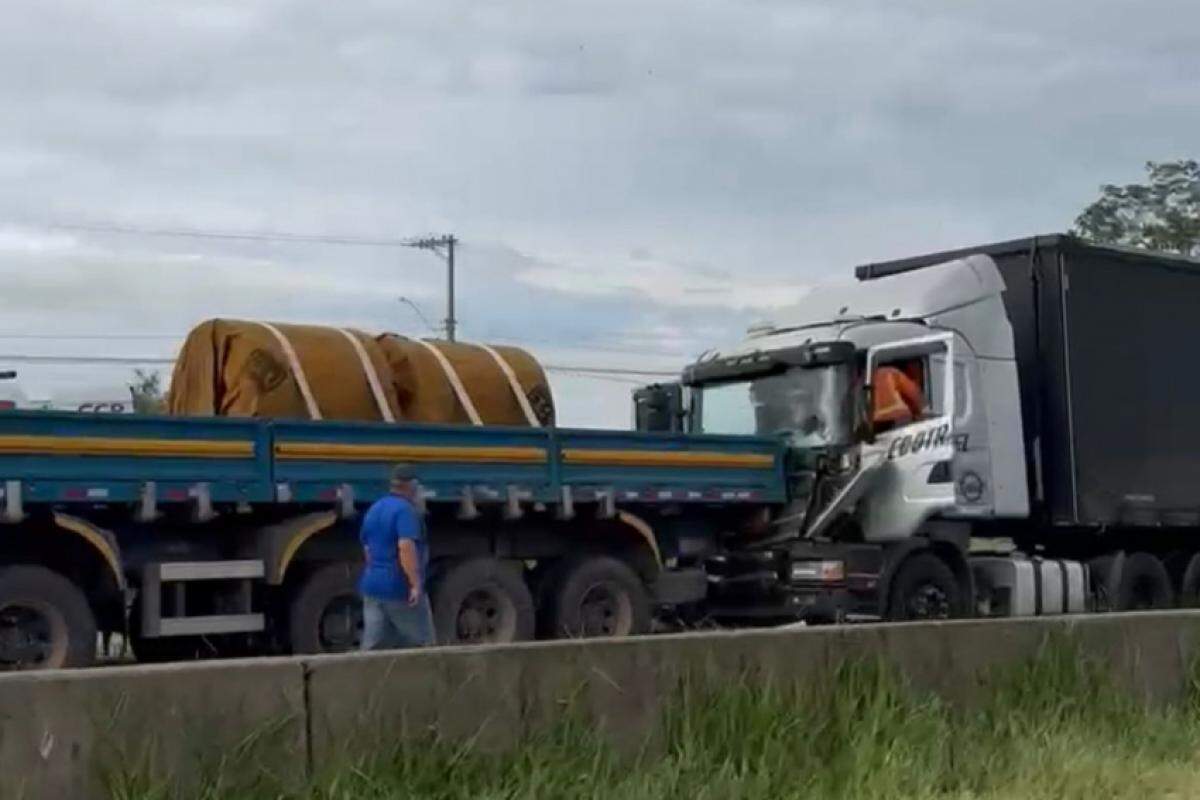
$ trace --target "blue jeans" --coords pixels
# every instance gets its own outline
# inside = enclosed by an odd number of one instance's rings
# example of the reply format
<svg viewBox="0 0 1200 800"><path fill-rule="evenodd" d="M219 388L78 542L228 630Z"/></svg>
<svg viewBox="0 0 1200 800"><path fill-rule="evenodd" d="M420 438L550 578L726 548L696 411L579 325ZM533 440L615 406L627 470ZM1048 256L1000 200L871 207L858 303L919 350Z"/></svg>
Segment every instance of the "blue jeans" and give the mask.
<svg viewBox="0 0 1200 800"><path fill-rule="evenodd" d="M383 600L364 596L363 601L363 632L361 647L362 651L399 648L407 648L431 646L436 642L431 609L427 594L422 594L418 603L414 607L402 600Z"/></svg>

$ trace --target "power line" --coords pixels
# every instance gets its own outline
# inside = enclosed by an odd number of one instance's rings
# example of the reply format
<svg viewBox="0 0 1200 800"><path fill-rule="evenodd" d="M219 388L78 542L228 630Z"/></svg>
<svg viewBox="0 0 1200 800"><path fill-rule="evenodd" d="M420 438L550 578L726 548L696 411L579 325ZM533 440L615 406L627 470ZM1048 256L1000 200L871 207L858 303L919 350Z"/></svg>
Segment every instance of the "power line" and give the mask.
<svg viewBox="0 0 1200 800"><path fill-rule="evenodd" d="M156 365L173 365L177 359L168 357L57 355L0 354L0 362L19 364L64 365L122 365L133 366ZM639 369L612 367L597 367L576 365L542 364L542 368L549 372L577 373L582 375L603 376L632 376L655 377L676 376L678 371Z"/></svg>
<svg viewBox="0 0 1200 800"><path fill-rule="evenodd" d="M447 315L445 319L445 330L448 341L455 341L457 321L455 311L455 246L461 242L453 235L398 238L386 238L340 235L322 235L259 231L227 231L190 228L157 228L121 225L112 223L84 223L51 222L43 223L46 228L81 232L206 239L381 247L399 247L429 250L442 257L447 265Z"/></svg>
<svg viewBox="0 0 1200 800"><path fill-rule="evenodd" d="M301 234L288 232L252 231L228 231L190 228L156 228L125 225L51 222L43 224L45 228L83 232L186 238L320 244L379 247L421 247L422 238L384 238L344 235Z"/></svg>
<svg viewBox="0 0 1200 800"><path fill-rule="evenodd" d="M648 377L676 377L680 374L678 370L658 370L603 367L592 367L564 365L542 364L543 369L553 372L565 372L596 376L605 375L632 375Z"/></svg>
<svg viewBox="0 0 1200 800"><path fill-rule="evenodd" d="M0 332L0 339L11 340L54 341L82 341L86 340L99 341L150 341L154 340L175 341L186 338L186 334L111 334L107 333L55 334L25 333L6 333Z"/></svg>
<svg viewBox="0 0 1200 800"><path fill-rule="evenodd" d="M541 346L619 354L658 356L670 358L687 358L686 354L681 351L662 350L595 344L586 339L563 339L487 336L483 341L527 347ZM169 334L137 334L91 333L65 334L52 333L0 332L0 340L57 341L180 341L186 338L187 333ZM405 297L399 297L400 302L412 308L425 326L436 333L436 328L412 301Z"/></svg>
<svg viewBox="0 0 1200 800"><path fill-rule="evenodd" d="M79 355L56 356L52 355L0 354L0 362L6 362L18 364L67 365L99 365L103 364L116 365L170 365L175 363L176 358L160 357L87 356Z"/></svg>

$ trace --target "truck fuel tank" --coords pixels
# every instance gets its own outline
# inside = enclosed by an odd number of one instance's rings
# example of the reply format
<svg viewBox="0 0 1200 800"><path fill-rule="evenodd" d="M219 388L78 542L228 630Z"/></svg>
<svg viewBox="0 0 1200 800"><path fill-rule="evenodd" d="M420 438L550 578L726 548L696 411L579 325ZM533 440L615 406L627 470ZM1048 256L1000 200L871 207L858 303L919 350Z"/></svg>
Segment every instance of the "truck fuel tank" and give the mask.
<svg viewBox="0 0 1200 800"><path fill-rule="evenodd" d="M987 617L1012 617L1082 613L1087 610L1087 572L1083 564L1074 561L1000 556L971 557L970 562L976 588L976 604L979 615Z"/></svg>

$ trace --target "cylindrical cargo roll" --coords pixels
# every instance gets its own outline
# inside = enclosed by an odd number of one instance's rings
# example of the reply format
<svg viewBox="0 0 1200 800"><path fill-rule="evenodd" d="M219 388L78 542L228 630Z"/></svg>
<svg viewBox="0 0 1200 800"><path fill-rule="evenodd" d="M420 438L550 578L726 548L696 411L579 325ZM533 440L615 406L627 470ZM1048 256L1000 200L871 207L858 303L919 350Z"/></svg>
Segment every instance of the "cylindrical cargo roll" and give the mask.
<svg viewBox="0 0 1200 800"><path fill-rule="evenodd" d="M357 420L383 420L399 418L399 406L387 361L371 337L358 331L320 326L281 324L234 320L210 320L196 327L187 338L176 363L169 396L169 413L180 415Z"/></svg>
<svg viewBox="0 0 1200 800"><path fill-rule="evenodd" d="M352 329L233 320L210 320L196 327L187 337L176 364L169 396L171 414L275 418L404 421L530 426L548 426L554 423L554 405L544 371L532 356L520 348L408 339L391 334L374 337Z"/></svg>
<svg viewBox="0 0 1200 800"><path fill-rule="evenodd" d="M414 340L386 333L378 339L395 380L395 389L404 418L432 422L546 426L554 425L554 405L545 372L533 356L518 347L490 346L458 342Z"/></svg>

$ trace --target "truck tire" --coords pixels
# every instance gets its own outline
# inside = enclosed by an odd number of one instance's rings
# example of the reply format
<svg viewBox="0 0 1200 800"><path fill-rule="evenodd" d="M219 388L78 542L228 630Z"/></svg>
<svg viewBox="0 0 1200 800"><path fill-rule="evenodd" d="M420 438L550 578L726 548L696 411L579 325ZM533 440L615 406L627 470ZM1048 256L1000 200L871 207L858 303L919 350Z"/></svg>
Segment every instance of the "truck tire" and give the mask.
<svg viewBox="0 0 1200 800"><path fill-rule="evenodd" d="M358 650L362 635L362 604L357 588L358 566L350 562L336 562L320 567L306 577L296 591L288 608L287 630L291 652L298 654L336 653Z"/></svg>
<svg viewBox="0 0 1200 800"><path fill-rule="evenodd" d="M44 567L32 565L15 565L0 569L0 668L13 670L84 667L94 662L97 651L97 626L94 614L84 593L67 578Z"/></svg>
<svg viewBox="0 0 1200 800"><path fill-rule="evenodd" d="M1188 562L1180 580L1179 605L1185 608L1193 608L1200 607L1200 553L1191 556Z"/></svg>
<svg viewBox="0 0 1200 800"><path fill-rule="evenodd" d="M534 638L535 616L532 596L519 571L506 566L496 559L484 557L455 561L440 565L429 591L432 607L437 644L476 644L524 641Z"/></svg>
<svg viewBox="0 0 1200 800"><path fill-rule="evenodd" d="M652 617L649 595L643 582L632 568L623 561L606 555L565 560L546 576L542 591L543 633L548 637L565 638L620 637L646 633L650 629Z"/></svg>
<svg viewBox="0 0 1200 800"><path fill-rule="evenodd" d="M931 552L918 553L903 561L892 579L886 618L890 620L948 619L966 616L963 591L949 566L941 559Z"/></svg>
<svg viewBox="0 0 1200 800"><path fill-rule="evenodd" d="M1107 586L1113 586L1110 609L1116 611L1163 609L1173 607L1174 595L1169 574L1162 561L1152 554L1134 551L1126 556L1119 576L1113 576L1104 569L1111 570L1114 564L1108 556L1094 561L1093 569L1100 568L1100 577Z"/></svg>

